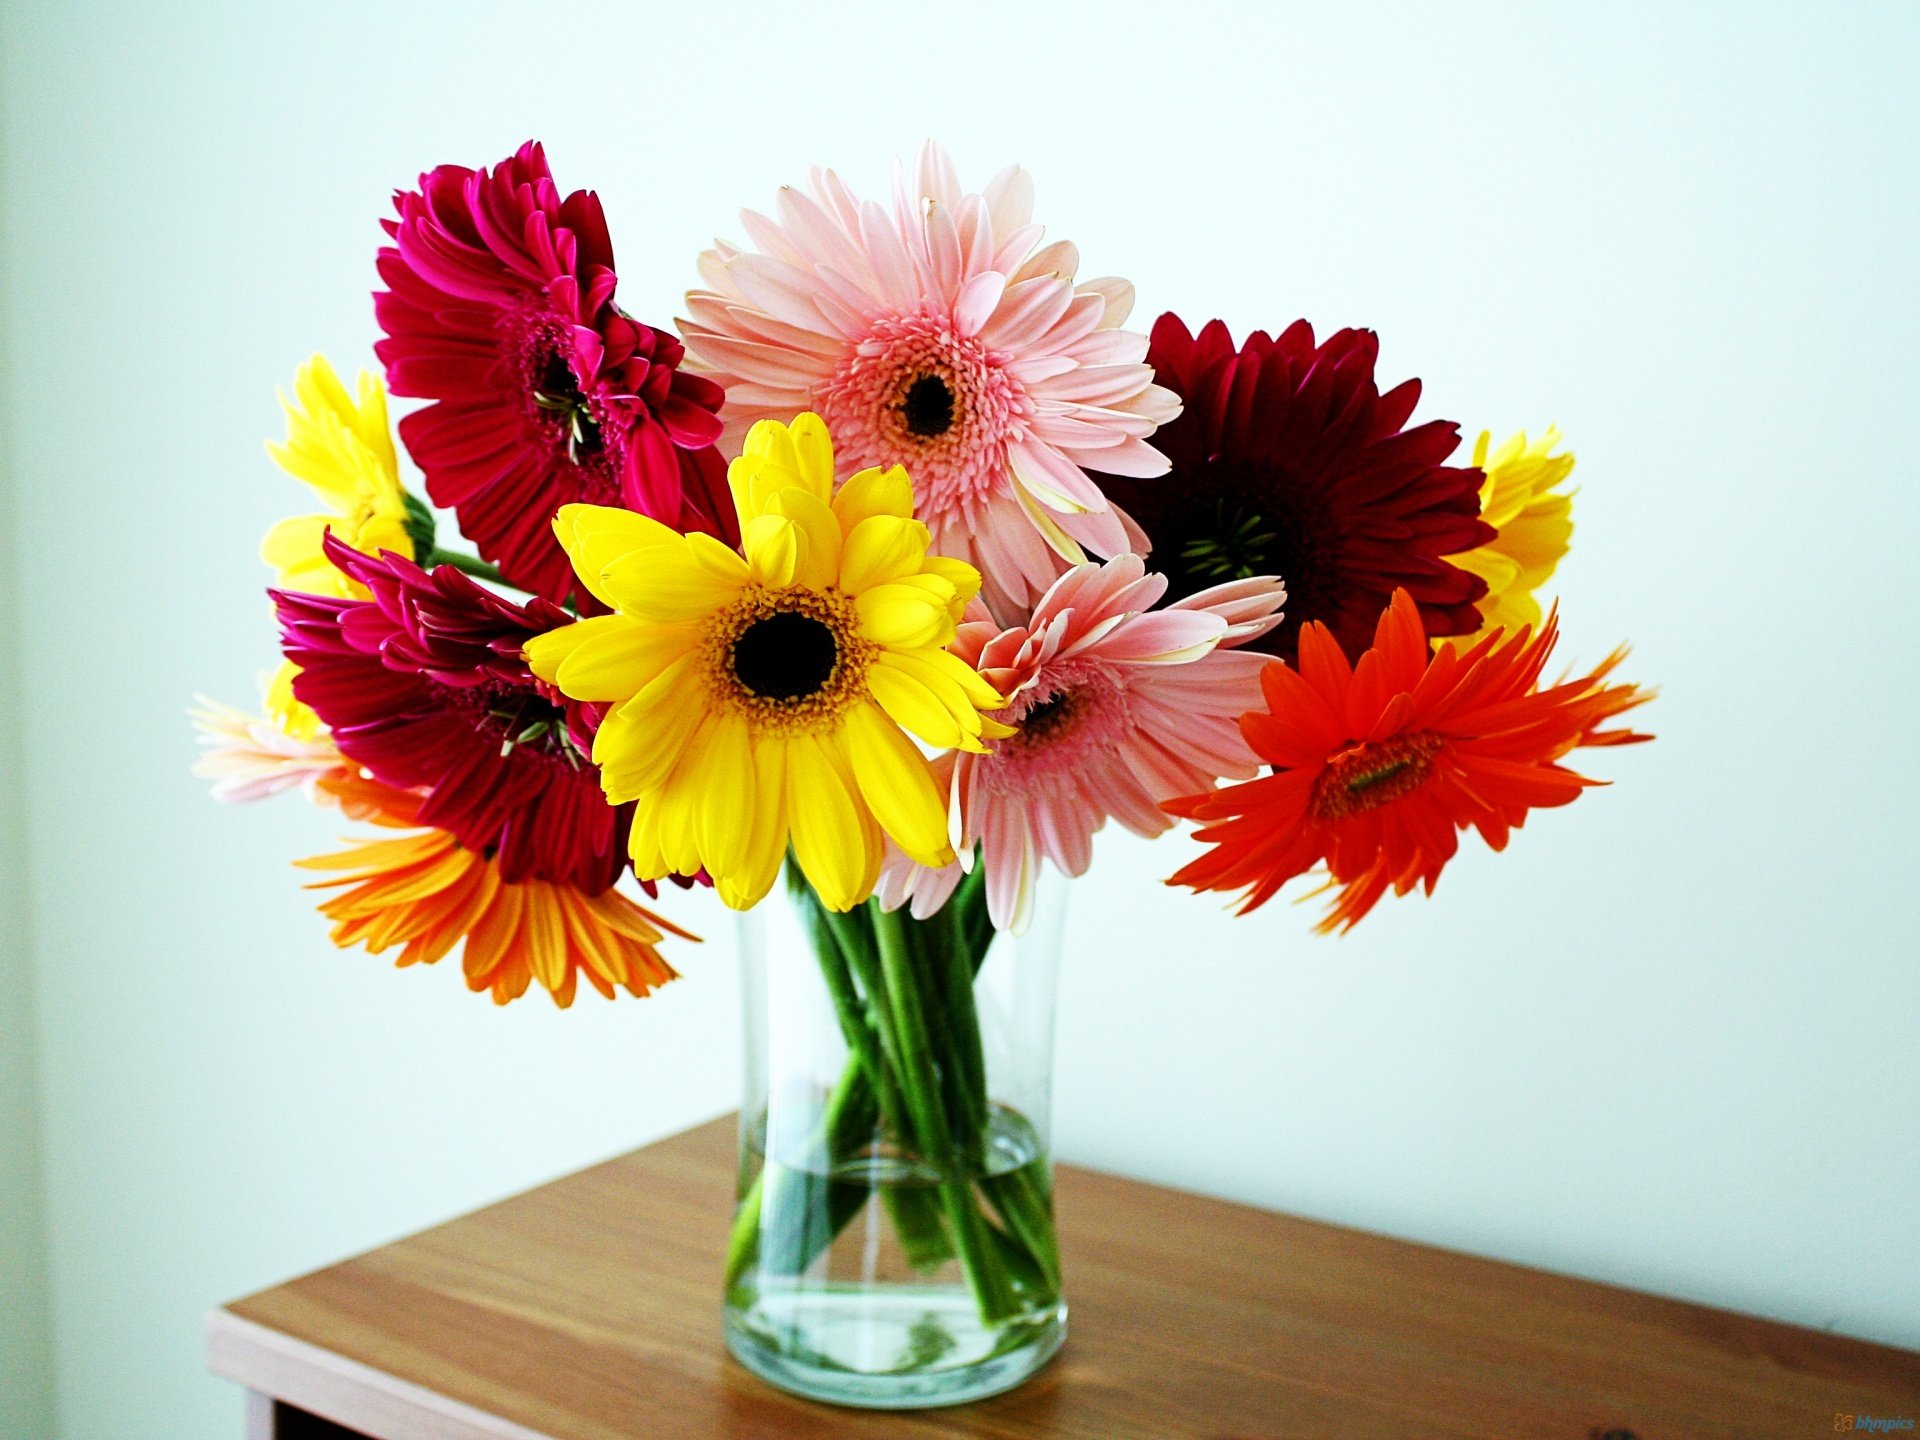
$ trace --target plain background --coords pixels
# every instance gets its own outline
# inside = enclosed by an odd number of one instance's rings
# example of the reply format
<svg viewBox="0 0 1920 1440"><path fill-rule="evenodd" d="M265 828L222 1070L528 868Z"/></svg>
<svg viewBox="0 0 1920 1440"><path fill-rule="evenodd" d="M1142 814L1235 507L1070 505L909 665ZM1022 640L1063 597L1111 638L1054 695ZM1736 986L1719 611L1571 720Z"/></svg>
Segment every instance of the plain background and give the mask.
<svg viewBox="0 0 1920 1440"><path fill-rule="evenodd" d="M1559 421L1580 456L1576 546L1561 575L1571 660L1633 640L1632 677L1661 684L1657 745L1601 758L1616 786L1536 819L1503 857L1469 846L1432 901L1389 903L1344 942L1310 936L1311 912L1279 903L1247 921L1157 884L1192 848L1106 836L1072 903L1058 1075L1058 1149L1067 1158L1272 1206L1910 1346L1920 1346L1915 943L1915 642L1916 147L1914 6L1407 7L919 7L98 5L12 0L4 8L6 502L0 861L0 1432L10 1440L195 1440L240 1433L237 1393L202 1373L200 1314L214 1304L726 1110L734 1103L738 1049L733 925L711 904L675 902L711 942L681 960L688 978L646 1004L490 1007L448 966L409 973L332 947L287 861L328 845L340 822L297 801L221 810L191 777L186 703L196 689L244 704L273 655L256 540L303 499L260 450L279 423L273 392L316 347L347 369L370 361L372 258L389 191L440 160L485 164L540 136L565 187L594 186L608 204L628 308L671 318L700 248L818 162L877 193L891 158L938 134L975 185L1012 158L1036 173L1039 218L1102 272L1136 280L1141 314L1378 328L1384 379L1425 378L1421 413L1501 431Z"/></svg>

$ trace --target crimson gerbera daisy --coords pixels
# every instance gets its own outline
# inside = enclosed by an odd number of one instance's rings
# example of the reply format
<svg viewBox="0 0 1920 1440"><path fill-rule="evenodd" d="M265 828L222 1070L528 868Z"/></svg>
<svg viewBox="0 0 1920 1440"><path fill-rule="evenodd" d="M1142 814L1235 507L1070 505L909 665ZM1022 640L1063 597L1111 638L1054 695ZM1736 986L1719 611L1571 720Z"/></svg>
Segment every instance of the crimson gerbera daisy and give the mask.
<svg viewBox="0 0 1920 1440"><path fill-rule="evenodd" d="M400 420L399 431L436 504L454 508L464 534L516 585L559 601L576 583L570 566L550 525L561 504L580 501L631 508L674 526L735 538L722 467L710 447L720 433L721 386L679 368L685 350L673 334L642 324L616 306L614 258L601 206L592 191L560 196L540 145L530 142L491 171L444 165L422 175L418 190L396 193L397 219L382 222L394 243L380 251L376 315L386 337L376 347L393 393L434 402Z"/></svg>
<svg viewBox="0 0 1920 1440"><path fill-rule="evenodd" d="M1198 890L1242 891L1242 913L1266 902L1285 882L1321 864L1340 895L1318 929L1352 928L1390 888L1402 896L1419 884L1431 893L1464 828L1476 828L1492 849L1501 850L1532 809L1568 804L1594 782L1557 763L1575 748L1637 742L1650 736L1600 726L1652 698L1651 692L1606 679L1624 656L1624 649L1584 676L1541 688L1540 674L1557 640L1557 614L1538 630L1495 631L1471 646L1433 647L1409 593L1399 589L1379 621L1373 647L1352 667L1327 625L1312 622L1300 634L1298 667L1269 663L1260 676L1267 708L1241 717L1244 738L1274 773L1214 792L1166 802L1168 812L1204 822L1196 837L1213 847L1170 879Z"/></svg>
<svg viewBox="0 0 1920 1440"><path fill-rule="evenodd" d="M1169 577L1176 598L1251 575L1278 574L1288 593L1286 620L1255 646L1291 660L1304 623L1319 621L1352 654L1364 648L1393 591L1406 590L1434 635L1471 633L1481 622L1474 603L1485 594L1486 582L1444 558L1474 549L1494 536L1480 518L1480 470L1444 464L1460 442L1457 424L1436 420L1405 429L1421 391L1416 379L1380 394L1374 373L1379 341L1369 330L1341 330L1320 344L1304 319L1274 338L1256 330L1237 350L1224 322L1213 320L1196 336L1171 312L1154 323L1148 359L1159 383L1183 397L1183 413L1158 431L1154 442L1171 460L1171 474L1151 480L1102 474L1099 484L1147 533L1155 569Z"/></svg>
<svg viewBox="0 0 1920 1440"><path fill-rule="evenodd" d="M540 597L523 606L497 595L448 564L429 572L393 553L366 557L328 536L324 544L332 562L371 593L363 600L273 590L287 658L299 667L293 692L322 718L339 750L386 785L422 792L417 822L449 832L468 848L498 862L503 882L537 879L564 882L591 896L611 886L623 868L631 807L609 807L589 758L588 719L532 675L521 652L529 639L573 622L574 617Z"/></svg>

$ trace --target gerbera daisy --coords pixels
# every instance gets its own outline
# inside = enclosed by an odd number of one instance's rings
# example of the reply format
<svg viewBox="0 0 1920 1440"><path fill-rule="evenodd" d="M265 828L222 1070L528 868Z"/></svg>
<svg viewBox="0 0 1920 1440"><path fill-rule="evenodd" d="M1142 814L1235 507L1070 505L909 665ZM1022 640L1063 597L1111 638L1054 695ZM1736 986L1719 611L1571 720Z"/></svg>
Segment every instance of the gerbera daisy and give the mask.
<svg viewBox="0 0 1920 1440"><path fill-rule="evenodd" d="M481 855L445 831L422 824L422 797L363 777L350 776L322 782L348 810L404 835L361 843L345 851L295 862L306 869L336 873L308 888L340 890L318 908L332 923L331 938L340 949L361 943L374 954L399 944L398 965L433 964L464 939L463 967L469 989L488 992L502 1006L524 994L536 979L561 1008L571 1004L581 977L608 999L620 988L640 997L677 976L657 949L667 933L695 942L696 937L610 888L590 894L562 881L531 877L508 879L500 856Z"/></svg>
<svg viewBox="0 0 1920 1440"><path fill-rule="evenodd" d="M520 652L528 640L573 618L541 598L522 606L493 593L450 565L429 572L395 555L365 557L328 538L327 554L370 594L366 601L275 591L286 656L299 667L293 691L328 727L339 750L388 786L423 792L419 821L452 833L466 848L499 862L502 880L555 879L591 895L610 887L622 867L626 816L607 805L583 748L585 725L535 680Z"/></svg>
<svg viewBox="0 0 1920 1440"><path fill-rule="evenodd" d="M1479 519L1480 471L1443 464L1458 444L1458 426L1439 420L1404 429L1421 392L1416 380L1380 394L1373 375L1379 342L1370 331L1342 330L1317 345L1311 326L1300 320L1274 339L1256 330L1237 351L1225 323L1212 321L1194 338L1179 317L1167 313L1154 325L1149 359L1160 381L1184 399L1184 413L1155 438L1172 461L1172 473L1156 481L1104 475L1099 483L1145 529L1155 567L1168 575L1176 597L1249 574L1280 574L1288 588L1287 619L1258 644L1283 659L1294 657L1302 625L1319 621L1352 653L1362 649L1395 588L1407 590L1433 634L1468 633L1477 628L1484 581L1444 558L1484 543L1494 532Z"/></svg>
<svg viewBox="0 0 1920 1440"><path fill-rule="evenodd" d="M1006 702L947 647L980 578L969 564L928 555L929 530L913 518L911 482L901 468L862 470L835 493L833 445L819 416L805 413L789 427L770 421L755 425L729 476L744 535L741 552L701 534L684 535L631 512L586 506L564 508L555 526L584 586L613 611L531 639L525 648L534 672L576 700L610 705L592 746L610 802L639 802L630 838L633 865L643 879L705 867L728 906L747 909L770 889L788 844L825 905L849 910L873 890L887 836L923 864L949 861L943 806L926 761L905 730L938 747L981 748L984 739L1008 732L980 714Z"/></svg>
<svg viewBox="0 0 1920 1440"><path fill-rule="evenodd" d="M1497 851L1534 808L1567 804L1594 783L1557 763L1576 747L1629 743L1651 737L1601 725L1652 698L1650 692L1605 680L1625 654L1621 650L1589 674L1541 689L1540 674L1557 640L1557 617L1550 616L1540 631L1496 632L1467 647L1431 648L1418 608L1406 591L1397 591L1378 625L1374 646L1352 667L1327 626L1311 623L1301 634L1298 668L1272 663L1261 674L1266 706L1242 718L1244 737L1274 773L1248 782L1166 803L1169 812L1203 822L1196 838L1213 846L1169 881L1201 890L1243 891L1242 913L1266 902L1287 881L1321 864L1340 895L1318 929L1352 928L1390 888L1403 895L1419 884L1431 893L1444 866L1457 850L1457 832L1472 826Z"/></svg>
<svg viewBox="0 0 1920 1440"><path fill-rule="evenodd" d="M517 585L557 601L566 597L573 581L549 525L560 504L577 501L624 505L680 527L732 534L723 496L710 488L718 467L698 455L718 437L719 386L679 368L684 352L676 337L637 322L614 305L614 259L599 201L590 191L561 197L540 146L531 142L491 171L444 165L422 176L419 189L395 196L399 219L382 222L394 244L381 250L377 267L387 289L376 295L376 315L387 337L376 346L394 393L435 402L405 417L399 429L435 503L455 508L464 534Z"/></svg>
<svg viewBox="0 0 1920 1440"><path fill-rule="evenodd" d="M1490 432L1481 432L1473 451L1473 464L1485 474L1481 495L1481 518L1497 530L1494 538L1475 550L1448 557L1454 565L1481 576L1489 590L1479 603L1483 630L1539 625L1543 614L1536 593L1546 583L1569 548L1572 531L1571 493L1558 490L1575 468L1573 453L1554 454L1563 437L1557 427L1549 427L1536 441L1519 431L1493 451Z"/></svg>
<svg viewBox="0 0 1920 1440"><path fill-rule="evenodd" d="M1173 824L1159 802L1227 778L1251 777L1259 766L1235 722L1258 701L1260 670L1269 657L1234 650L1278 625L1285 591L1271 576L1235 581L1156 610L1168 587L1164 576L1146 574L1139 556L1126 555L1103 564L1082 564L1053 584L1025 623L1005 630L981 621L962 626L953 651L1012 702L993 717L1019 728L981 753L951 753L937 762L963 855L980 846L990 916L1001 929L1024 930L1041 859L1074 877L1086 872L1093 838L1109 816L1143 837L1161 834ZM960 879L960 864L929 870L895 856L881 885L882 903L892 909L911 897L913 914L926 919L945 903Z"/></svg>
<svg viewBox="0 0 1920 1440"><path fill-rule="evenodd" d="M389 425L385 389L377 377L361 371L355 395L350 395L324 356L316 353L296 373L292 398L280 395L287 422L285 443L268 443L268 451L283 470L308 485L329 508L326 513L302 515L277 522L262 541L261 554L283 589L343 597L365 595L324 553L322 540L329 533L351 548L372 555L388 550L410 559L417 554Z"/></svg>
<svg viewBox="0 0 1920 1440"><path fill-rule="evenodd" d="M227 803L250 803L298 787L314 796L320 781L347 772L350 767L322 728L303 735L292 733L270 715L253 715L199 694L194 697L198 706L190 711L202 751L191 770L194 775L211 781L212 798Z"/></svg>
<svg viewBox="0 0 1920 1440"><path fill-rule="evenodd" d="M831 171L813 173L809 193L782 189L777 220L747 211L742 218L757 252L723 242L700 258L706 289L690 292L681 328L691 355L726 385L724 444L736 444L754 422L812 408L826 417L845 474L870 466L905 465L913 476L918 514L932 530L935 551L967 560L983 571L990 605L1021 614L1086 547L1108 555L1132 549L1134 536L1087 471L1147 477L1163 474L1167 461L1145 441L1180 408L1145 364L1145 337L1120 329L1132 304L1132 286L1115 278L1077 282L1078 251L1067 241L1041 246L1042 230L1031 223L1032 183L1019 167L1006 168L977 195L963 191L946 152L929 142L908 185L897 169L893 210L860 199Z"/></svg>

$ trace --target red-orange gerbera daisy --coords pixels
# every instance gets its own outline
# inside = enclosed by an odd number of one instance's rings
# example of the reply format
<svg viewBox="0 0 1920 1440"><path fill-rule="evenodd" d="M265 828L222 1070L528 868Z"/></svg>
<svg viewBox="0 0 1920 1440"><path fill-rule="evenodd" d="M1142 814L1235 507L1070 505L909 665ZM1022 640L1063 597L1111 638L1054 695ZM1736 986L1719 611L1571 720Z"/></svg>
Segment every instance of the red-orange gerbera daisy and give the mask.
<svg viewBox="0 0 1920 1440"><path fill-rule="evenodd" d="M359 943L375 953L400 944L399 966L436 963L464 939L463 968L469 989L489 991L497 1005L518 999L536 979L562 1009L572 1004L580 977L609 999L619 987L638 997L678 976L657 949L667 933L692 941L694 936L611 888L590 894L563 881L503 878L501 859L464 848L451 833L420 824L421 795L349 773L322 780L319 788L351 814L404 834L296 862L305 869L337 873L308 887L340 889L319 908L332 923L331 938L342 949Z"/></svg>
<svg viewBox="0 0 1920 1440"><path fill-rule="evenodd" d="M1339 896L1318 930L1351 929L1390 887L1401 896L1420 884L1430 893L1457 848L1457 833L1471 826L1497 851L1533 808L1567 804L1594 782L1556 763L1577 747L1631 743L1652 737L1600 725L1653 697L1650 691L1605 680L1626 653L1622 648L1588 675L1540 689L1540 673L1557 640L1557 613L1535 633L1494 631L1470 648L1449 646L1432 651L1414 599L1399 589L1377 627L1374 645L1352 668L1326 625L1313 622L1301 631L1299 669L1275 662L1261 673L1266 709L1242 716L1242 734L1274 773L1212 793L1166 802L1170 813L1204 822L1196 837L1213 846L1169 881L1199 890L1243 891L1241 914L1266 902L1285 882L1322 863Z"/></svg>

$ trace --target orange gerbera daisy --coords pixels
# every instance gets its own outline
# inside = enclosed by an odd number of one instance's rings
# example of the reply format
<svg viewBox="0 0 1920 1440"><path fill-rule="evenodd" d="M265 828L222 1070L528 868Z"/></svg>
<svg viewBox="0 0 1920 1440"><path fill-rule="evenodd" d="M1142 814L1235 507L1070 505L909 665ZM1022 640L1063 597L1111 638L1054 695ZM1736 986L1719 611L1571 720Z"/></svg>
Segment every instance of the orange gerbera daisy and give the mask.
<svg viewBox="0 0 1920 1440"><path fill-rule="evenodd" d="M1419 884L1431 893L1463 830L1472 826L1498 851L1532 808L1565 805L1594 782L1556 763L1575 748L1646 741L1650 736L1600 725L1653 697L1650 691L1605 680L1625 654L1622 648L1588 675L1540 689L1539 676L1557 640L1557 613L1538 630L1494 631L1471 646L1430 648L1415 602L1401 589L1378 624L1373 647L1353 667L1322 623L1303 627L1298 669L1277 662L1261 672L1266 709L1242 716L1241 732L1274 773L1246 783L1165 803L1171 813L1204 822L1196 837L1213 847L1169 881L1199 890L1243 891L1241 914L1266 902L1285 882L1321 864L1339 896L1318 930L1350 929L1390 888L1402 896Z"/></svg>
<svg viewBox="0 0 1920 1440"><path fill-rule="evenodd" d="M637 997L678 976L657 950L667 932L693 942L696 937L610 888L594 895L562 882L531 878L511 884L500 877L499 861L463 847L452 834L417 822L422 797L357 774L321 780L319 787L348 811L406 835L363 843L345 851L295 862L306 869L338 873L307 888L347 887L319 907L334 924L330 936L340 948L362 943L374 954L399 943L398 966L437 962L464 938L463 966L470 990L489 990L496 1005L518 999L537 979L562 1009L571 1004L581 977L608 999L619 986Z"/></svg>

